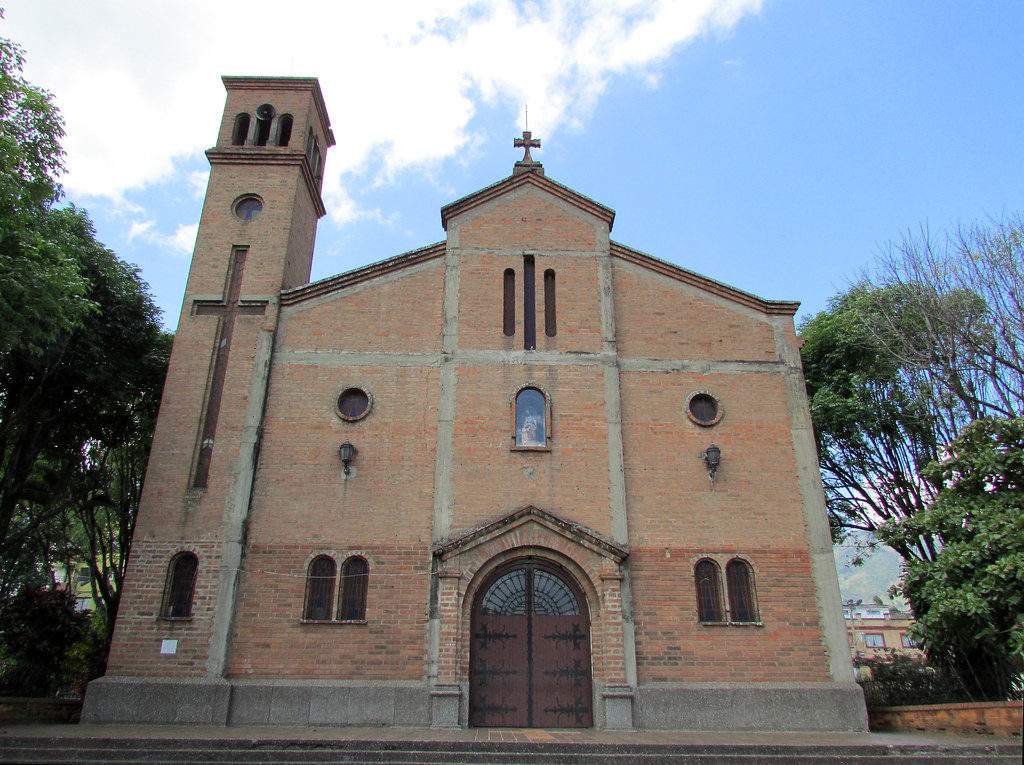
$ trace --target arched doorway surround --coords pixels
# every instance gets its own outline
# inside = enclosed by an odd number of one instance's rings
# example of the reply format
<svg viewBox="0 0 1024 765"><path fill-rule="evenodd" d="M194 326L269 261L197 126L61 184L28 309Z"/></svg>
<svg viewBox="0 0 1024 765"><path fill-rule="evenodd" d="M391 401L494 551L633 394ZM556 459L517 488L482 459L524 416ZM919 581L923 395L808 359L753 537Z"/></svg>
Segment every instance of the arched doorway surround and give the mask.
<svg viewBox="0 0 1024 765"><path fill-rule="evenodd" d="M470 634L469 724L483 727L591 727L593 723L589 610L584 594L568 573L544 558L529 557L516 560L493 571L477 591L472 610Z"/></svg>
<svg viewBox="0 0 1024 765"><path fill-rule="evenodd" d="M473 609L479 595L498 573L524 559L536 559L567 578L581 596L589 615L593 697L593 724L597 727L632 728L632 705L634 690L627 681L625 658L633 646L624 644L621 590L627 548L588 528L531 505L512 512L489 523L433 545L436 573L435 609L430 629L434 636L430 655L432 724L438 727L468 726Z"/></svg>

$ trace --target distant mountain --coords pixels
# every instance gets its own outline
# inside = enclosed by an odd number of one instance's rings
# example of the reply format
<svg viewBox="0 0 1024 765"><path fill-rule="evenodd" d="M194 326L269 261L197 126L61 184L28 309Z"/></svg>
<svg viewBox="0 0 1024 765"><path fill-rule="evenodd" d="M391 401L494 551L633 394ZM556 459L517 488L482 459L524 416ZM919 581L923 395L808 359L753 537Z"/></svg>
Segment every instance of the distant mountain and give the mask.
<svg viewBox="0 0 1024 765"><path fill-rule="evenodd" d="M878 545L872 552L865 552L865 546L870 537L861 536L834 547L841 594L844 601L861 599L864 603L871 603L877 595L887 604L892 604L902 608L907 608L906 601L901 598L889 596L890 588L898 582L901 574L901 557L889 547ZM851 561L859 555L864 561L860 566L853 565Z"/></svg>

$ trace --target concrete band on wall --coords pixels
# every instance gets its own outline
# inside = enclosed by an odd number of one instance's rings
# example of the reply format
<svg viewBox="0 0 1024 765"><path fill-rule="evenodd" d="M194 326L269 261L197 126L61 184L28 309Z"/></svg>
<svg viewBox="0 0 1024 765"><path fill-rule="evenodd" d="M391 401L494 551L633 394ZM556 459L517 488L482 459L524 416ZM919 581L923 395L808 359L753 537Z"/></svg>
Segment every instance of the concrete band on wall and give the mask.
<svg viewBox="0 0 1024 765"><path fill-rule="evenodd" d="M259 726L379 726L426 727L438 723L439 714L432 714L432 707L451 708L450 725L465 726L466 692L461 688L451 688L439 697L428 683L365 684L337 681L257 681L105 677L89 684L82 716L83 723L130 723ZM776 730L810 731L867 730L862 697L857 684L650 684L637 687L632 717L636 729L765 731ZM618 728L620 698L596 688L595 720L597 728Z"/></svg>

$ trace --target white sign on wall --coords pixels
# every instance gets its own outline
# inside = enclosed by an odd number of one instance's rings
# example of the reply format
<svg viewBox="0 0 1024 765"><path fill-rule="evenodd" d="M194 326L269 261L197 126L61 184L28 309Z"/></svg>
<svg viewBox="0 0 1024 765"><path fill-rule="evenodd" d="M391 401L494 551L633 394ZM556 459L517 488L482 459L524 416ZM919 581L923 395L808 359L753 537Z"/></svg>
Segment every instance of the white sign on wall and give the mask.
<svg viewBox="0 0 1024 765"><path fill-rule="evenodd" d="M164 639L161 643L160 651L161 655L173 655L177 653L178 640L174 639Z"/></svg>

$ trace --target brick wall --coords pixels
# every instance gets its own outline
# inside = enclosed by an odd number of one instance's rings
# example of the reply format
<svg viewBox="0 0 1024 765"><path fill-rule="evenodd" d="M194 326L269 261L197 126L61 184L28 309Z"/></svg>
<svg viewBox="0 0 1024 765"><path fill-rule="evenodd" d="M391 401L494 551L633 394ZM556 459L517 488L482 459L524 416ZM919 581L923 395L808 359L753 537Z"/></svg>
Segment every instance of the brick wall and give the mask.
<svg viewBox="0 0 1024 765"><path fill-rule="evenodd" d="M889 707L868 710L871 731L937 731L961 733L979 733L1019 738L1024 727L1024 709L1021 701L948 704Z"/></svg>

